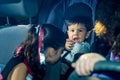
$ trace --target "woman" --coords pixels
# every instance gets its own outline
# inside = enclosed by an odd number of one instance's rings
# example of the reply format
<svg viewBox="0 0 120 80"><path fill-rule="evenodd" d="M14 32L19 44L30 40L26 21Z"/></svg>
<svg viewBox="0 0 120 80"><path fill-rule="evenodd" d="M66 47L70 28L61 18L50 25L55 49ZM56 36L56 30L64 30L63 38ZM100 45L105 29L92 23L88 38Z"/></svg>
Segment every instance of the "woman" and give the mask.
<svg viewBox="0 0 120 80"><path fill-rule="evenodd" d="M59 61L61 54L64 48L65 40L65 34L59 29L53 25L49 24L44 24L40 25L32 25L28 32L26 39L21 43L15 51L15 55L14 56L8 63L2 72L3 78L3 80L24 80L28 79L35 80L42 80L44 79L46 67L45 67L47 63L54 64L58 61Z"/></svg>

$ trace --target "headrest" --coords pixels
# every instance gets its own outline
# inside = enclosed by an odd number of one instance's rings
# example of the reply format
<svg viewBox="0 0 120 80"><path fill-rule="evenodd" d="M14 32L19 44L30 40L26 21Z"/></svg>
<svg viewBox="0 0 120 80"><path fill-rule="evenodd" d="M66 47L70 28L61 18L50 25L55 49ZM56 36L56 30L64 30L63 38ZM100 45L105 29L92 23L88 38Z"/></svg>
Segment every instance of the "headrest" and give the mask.
<svg viewBox="0 0 120 80"><path fill-rule="evenodd" d="M92 11L91 7L84 3L80 2L78 3L76 3L72 5L67 9L66 10L64 15L65 19L67 19L77 16L89 17L92 18Z"/></svg>
<svg viewBox="0 0 120 80"><path fill-rule="evenodd" d="M35 16L37 14L38 10L38 5L36 1L38 0L11 0L14 2L10 2L10 0L8 0L4 0L3 4L2 2L0 5L0 16L10 16L11 17L16 16L31 17ZM4 3L5 1L6 1L6 3ZM7 1L9 2L7 4Z"/></svg>

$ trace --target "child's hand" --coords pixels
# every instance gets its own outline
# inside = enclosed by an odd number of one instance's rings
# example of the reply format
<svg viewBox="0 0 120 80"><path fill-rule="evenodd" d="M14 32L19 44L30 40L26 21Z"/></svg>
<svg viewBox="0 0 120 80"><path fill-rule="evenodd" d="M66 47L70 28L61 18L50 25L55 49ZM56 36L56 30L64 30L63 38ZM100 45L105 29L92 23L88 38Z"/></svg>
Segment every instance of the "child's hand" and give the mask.
<svg viewBox="0 0 120 80"><path fill-rule="evenodd" d="M71 51L73 47L74 42L72 40L68 39L66 39L65 48L66 50Z"/></svg>

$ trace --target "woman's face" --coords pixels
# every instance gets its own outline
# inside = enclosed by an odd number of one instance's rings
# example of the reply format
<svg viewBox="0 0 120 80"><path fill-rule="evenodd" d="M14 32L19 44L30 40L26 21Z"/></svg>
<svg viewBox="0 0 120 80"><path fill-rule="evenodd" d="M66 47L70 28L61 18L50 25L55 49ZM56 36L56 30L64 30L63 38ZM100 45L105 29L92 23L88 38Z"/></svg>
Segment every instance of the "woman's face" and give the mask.
<svg viewBox="0 0 120 80"><path fill-rule="evenodd" d="M82 24L73 24L69 26L68 27L68 31L67 31L69 39L74 41L75 42L81 42L85 40L85 38L89 37L87 36L87 32L86 27Z"/></svg>
<svg viewBox="0 0 120 80"><path fill-rule="evenodd" d="M62 47L61 47L56 50L53 48L52 47L48 47L45 51L45 58L46 62L52 63L52 64L56 62L60 59L61 55L61 53L62 53L64 48Z"/></svg>

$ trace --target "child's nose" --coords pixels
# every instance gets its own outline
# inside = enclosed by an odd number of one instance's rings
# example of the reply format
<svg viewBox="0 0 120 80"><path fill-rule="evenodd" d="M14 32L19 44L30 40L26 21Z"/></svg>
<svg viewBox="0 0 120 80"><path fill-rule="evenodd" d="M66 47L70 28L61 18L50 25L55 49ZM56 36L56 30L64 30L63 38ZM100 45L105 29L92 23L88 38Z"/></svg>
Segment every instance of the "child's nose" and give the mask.
<svg viewBox="0 0 120 80"><path fill-rule="evenodd" d="M74 34L78 35L78 31L75 31Z"/></svg>

